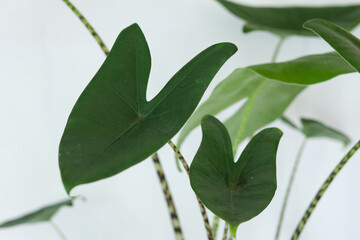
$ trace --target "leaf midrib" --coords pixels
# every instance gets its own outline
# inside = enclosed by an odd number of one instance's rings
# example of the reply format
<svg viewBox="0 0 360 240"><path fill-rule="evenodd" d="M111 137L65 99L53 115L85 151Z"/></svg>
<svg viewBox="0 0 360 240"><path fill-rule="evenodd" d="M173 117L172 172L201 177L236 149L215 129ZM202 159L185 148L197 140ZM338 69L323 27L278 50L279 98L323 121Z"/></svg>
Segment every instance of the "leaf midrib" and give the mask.
<svg viewBox="0 0 360 240"><path fill-rule="evenodd" d="M263 82L257 86L255 90L249 97L247 102L245 103L246 105L244 112L243 119L240 124L237 132L235 140L235 144L233 146L233 152L235 156L237 149L237 147L241 141L241 138L245 130L245 128L249 119L250 113L253 105L256 98L269 80L267 79L262 79ZM259 76L263 77L262 75Z"/></svg>

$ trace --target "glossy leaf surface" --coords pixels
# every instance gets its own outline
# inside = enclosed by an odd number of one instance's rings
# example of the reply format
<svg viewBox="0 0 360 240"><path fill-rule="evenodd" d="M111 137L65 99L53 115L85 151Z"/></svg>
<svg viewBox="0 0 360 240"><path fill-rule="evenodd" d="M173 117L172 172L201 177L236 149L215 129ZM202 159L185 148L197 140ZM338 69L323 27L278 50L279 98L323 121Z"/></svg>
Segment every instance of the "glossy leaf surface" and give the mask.
<svg viewBox="0 0 360 240"><path fill-rule="evenodd" d="M214 117L208 115L203 118L201 125L202 127L203 136L201 144L195 156L190 168L190 176L191 186L197 195L207 208L230 224L234 230L241 223L249 220L263 211L268 205L274 196L276 188L276 156L278 145L283 132L276 128L269 128L262 131L253 137L242 153L237 162L234 162L231 140L229 135L224 125Z"/></svg>
<svg viewBox="0 0 360 240"><path fill-rule="evenodd" d="M72 206L74 200L73 199L69 199L64 201L44 207L35 211L25 215L5 222L1 224L0 223L0 228L12 227L15 226L23 224L42 222L48 221L57 213L59 209L65 206Z"/></svg>
<svg viewBox="0 0 360 240"><path fill-rule="evenodd" d="M199 125L202 117L207 114L214 115L218 113L243 99L247 101L225 122L231 137L234 149L236 149L239 143L247 137L252 135L255 131L269 123L281 117L286 109L296 97L305 87L298 84L309 84L325 81L333 78L341 74L347 73L354 70L337 53L327 53L329 54L312 55L286 62L257 65L235 70L230 76L218 84L208 99L197 110L189 120L181 132L178 141L179 147L192 130ZM299 83L297 84L287 84L288 83Z"/></svg>
<svg viewBox="0 0 360 240"><path fill-rule="evenodd" d="M293 35L314 36L311 32L302 28L303 23L314 18L321 18L330 20L340 25L349 30L351 30L360 23L360 5L342 6L320 7L253 7L240 4L225 0L216 0L228 10L235 15L245 20L246 24L243 29L244 32L248 32L258 30L263 30L282 35Z"/></svg>
<svg viewBox="0 0 360 240"><path fill-rule="evenodd" d="M156 97L149 101L145 98L151 62L150 54L146 40L139 26L135 24L122 31L119 35L109 55L99 70L78 99L70 115L60 144L59 155L60 166L63 183L67 192L77 185L92 182L112 176L142 161L158 150L177 133L191 115L213 77L226 60L236 52L236 46L229 43L222 43L214 45L203 51L176 73Z"/></svg>
<svg viewBox="0 0 360 240"><path fill-rule="evenodd" d="M306 22L304 25L305 28L313 31L331 45L343 58L359 72L360 72L360 40L345 29L333 23L320 19L316 19Z"/></svg>

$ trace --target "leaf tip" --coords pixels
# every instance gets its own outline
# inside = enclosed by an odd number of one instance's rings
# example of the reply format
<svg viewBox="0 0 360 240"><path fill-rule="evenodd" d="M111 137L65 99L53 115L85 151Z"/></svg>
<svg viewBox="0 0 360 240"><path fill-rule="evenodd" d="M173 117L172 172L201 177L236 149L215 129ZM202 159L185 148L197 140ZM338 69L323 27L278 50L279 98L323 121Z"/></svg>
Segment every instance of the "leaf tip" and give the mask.
<svg viewBox="0 0 360 240"><path fill-rule="evenodd" d="M303 28L305 28L305 29L313 31L313 27L317 24L323 24L327 23L327 21L323 19L318 18L314 18L314 19L307 20L307 21L303 23Z"/></svg>
<svg viewBox="0 0 360 240"><path fill-rule="evenodd" d="M238 226L239 225L235 226L230 224L230 228L231 236L232 234L233 238L236 238L236 234Z"/></svg>
<svg viewBox="0 0 360 240"><path fill-rule="evenodd" d="M63 180L63 185L66 192L69 197L74 198L70 196L70 193L71 191L75 186L72 185L67 183Z"/></svg>

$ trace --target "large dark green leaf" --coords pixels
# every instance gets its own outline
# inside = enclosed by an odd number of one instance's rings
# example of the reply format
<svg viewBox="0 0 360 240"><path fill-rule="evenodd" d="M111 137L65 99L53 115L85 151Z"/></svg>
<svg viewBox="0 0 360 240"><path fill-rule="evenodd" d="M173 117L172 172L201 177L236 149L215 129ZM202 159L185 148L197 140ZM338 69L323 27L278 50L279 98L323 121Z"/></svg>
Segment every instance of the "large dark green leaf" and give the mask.
<svg viewBox="0 0 360 240"><path fill-rule="evenodd" d="M334 22L344 27L350 31L360 23L360 5L342 6L320 7L252 7L225 0L216 0L232 13L246 21L246 24L243 29L244 32L248 32L256 30L264 30L283 35L293 35L314 36L311 32L302 28L303 23L314 18L323 18Z"/></svg>
<svg viewBox="0 0 360 240"><path fill-rule="evenodd" d="M228 133L224 125L214 117L208 115L203 118L201 125L202 126L203 138L198 151L195 156L190 168L190 176L191 186L197 195L207 208L230 224L234 232L239 224L249 220L263 211L271 201L275 193L276 187L276 157L277 149L282 133L279 129L274 128L270 128L263 130L254 137L247 146L236 163L234 161L231 141Z"/></svg>
<svg viewBox="0 0 360 240"><path fill-rule="evenodd" d="M359 72L360 72L360 40L345 29L330 22L320 19L316 19L306 22L304 25L305 28L313 31L331 45L343 58Z"/></svg>
<svg viewBox="0 0 360 240"><path fill-rule="evenodd" d="M306 138L320 138L318 137L328 138L342 142L345 146L348 145L351 141L349 137L343 133L316 120L311 119L301 118L302 127L299 127L295 124L289 119L284 116L280 118L282 121L291 127L299 131L304 134Z"/></svg>
<svg viewBox="0 0 360 240"><path fill-rule="evenodd" d="M245 137L252 136L255 131L280 117L286 109L295 98L305 87L300 85L286 83L310 84L328 80L342 74L355 70L350 66L336 53L329 53L327 54L311 55L290 61L281 63L274 63L258 65L236 70L216 87L210 96L208 100L204 102L192 116L183 129L179 137L178 144L180 146L190 132L199 125L202 117L207 114L214 115L245 98L246 102L239 109L225 124L229 131L232 141L234 150Z"/></svg>
<svg viewBox="0 0 360 240"><path fill-rule="evenodd" d="M74 187L81 184L92 182L112 176L142 161L159 149L176 134L190 116L196 107L208 85L216 73L226 60L236 52L236 46L229 43L222 43L211 46L198 55L177 72L155 98L148 102L146 98L146 91L150 69L150 55L147 43L143 34L138 25L134 24L122 31L116 41L109 55L99 70L78 99L70 115L60 144L59 159L62 178L67 193Z"/></svg>
<svg viewBox="0 0 360 240"><path fill-rule="evenodd" d="M43 222L51 220L52 217L56 214L59 209L65 206L72 206L74 199L67 199L67 200L54 204L47 206L35 211L25 215L5 222L1 224L0 223L0 228L3 228L10 227L23 224L32 223Z"/></svg>

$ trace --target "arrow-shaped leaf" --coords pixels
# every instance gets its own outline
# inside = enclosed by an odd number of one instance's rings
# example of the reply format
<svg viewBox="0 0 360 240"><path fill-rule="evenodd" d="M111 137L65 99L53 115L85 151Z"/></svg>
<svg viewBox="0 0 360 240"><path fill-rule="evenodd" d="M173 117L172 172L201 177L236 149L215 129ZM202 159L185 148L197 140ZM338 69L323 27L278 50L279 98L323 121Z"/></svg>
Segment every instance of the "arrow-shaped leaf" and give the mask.
<svg viewBox="0 0 360 240"><path fill-rule="evenodd" d="M59 155L60 168L63 182L67 192L78 185L95 181L112 176L142 161L159 149L176 134L193 112L210 82L216 73L226 60L236 52L236 46L229 43L222 43L214 45L203 51L177 72L155 98L148 102L146 98L146 91L150 68L150 55L146 40L139 26L135 24L122 31L119 35L109 55L99 70L78 99L70 115L60 144Z"/></svg>
<svg viewBox="0 0 360 240"><path fill-rule="evenodd" d="M345 145L348 145L351 141L349 137L339 131L332 128L331 127L324 124L315 120L302 118L301 120L303 127L303 132L307 138L311 138L324 137L333 139L341 142Z"/></svg>
<svg viewBox="0 0 360 240"><path fill-rule="evenodd" d="M263 211L271 201L275 193L276 187L276 155L278 146L282 133L279 129L274 128L270 128L263 130L252 138L241 155L237 162L234 162L231 140L229 135L224 125L214 117L208 115L203 118L201 125L202 126L203 138L198 151L195 156L190 168L190 176L191 186L197 195L207 208L230 224L234 232L239 224L249 220Z"/></svg>
<svg viewBox="0 0 360 240"><path fill-rule="evenodd" d="M282 35L293 35L314 36L311 32L302 28L303 23L314 18L323 18L334 22L349 30L351 30L357 26L360 22L360 5L320 7L253 7L225 0L216 0L221 4L229 11L247 22L243 29L244 33L257 30L263 30Z"/></svg>
<svg viewBox="0 0 360 240"><path fill-rule="evenodd" d="M56 214L59 209L65 206L72 206L74 199L68 199L55 204L54 204L47 206L20 217L7 221L1 224L0 223L0 228L12 227L18 225L31 223L44 222L51 220L52 217Z"/></svg>
<svg viewBox="0 0 360 240"><path fill-rule="evenodd" d="M323 137L328 138L342 142L345 146L349 144L351 141L349 137L343 133L339 131L316 120L304 118L301 118L302 128L301 128L294 124L291 120L286 117L283 116L281 119L282 121L291 127L299 131L304 134L306 138L319 138Z"/></svg>
<svg viewBox="0 0 360 240"><path fill-rule="evenodd" d="M312 84L328 80L342 74L354 71L354 69L350 66L336 53L312 55L285 62L257 65L235 70L230 76L217 85L207 101L201 105L189 120L181 132L178 141L179 147L192 130L199 125L202 117L207 114L214 115L229 107L242 99L246 99L246 101L233 116L225 122L231 137L234 150L240 142L247 137L253 135L254 132L267 124L281 117L286 109L295 98L306 86L284 83Z"/></svg>
<svg viewBox="0 0 360 240"><path fill-rule="evenodd" d="M359 72L360 72L360 40L345 29L335 24L325 20L319 19L314 19L309 21L304 24L304 28L311 30L321 37L333 47L343 58Z"/></svg>

